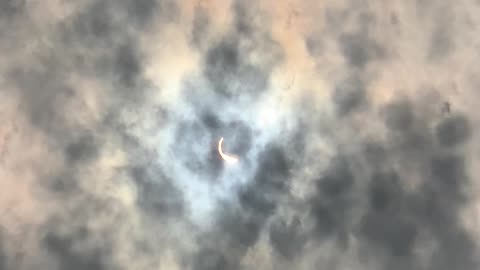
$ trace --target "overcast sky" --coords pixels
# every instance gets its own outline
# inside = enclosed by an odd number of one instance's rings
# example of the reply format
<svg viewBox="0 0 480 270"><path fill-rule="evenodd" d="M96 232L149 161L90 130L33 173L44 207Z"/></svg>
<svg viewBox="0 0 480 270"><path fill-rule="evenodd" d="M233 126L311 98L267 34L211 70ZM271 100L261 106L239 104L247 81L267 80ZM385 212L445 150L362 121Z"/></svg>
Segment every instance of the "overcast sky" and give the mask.
<svg viewBox="0 0 480 270"><path fill-rule="evenodd" d="M479 172L480 78L480 0L326 0L253 1L229 0L1 0L0 11L0 270L22 269L83 270L158 269L173 270L312 269L339 270L480 270L480 191ZM232 165L222 160L216 146L222 136L224 151L236 155L240 161Z"/></svg>

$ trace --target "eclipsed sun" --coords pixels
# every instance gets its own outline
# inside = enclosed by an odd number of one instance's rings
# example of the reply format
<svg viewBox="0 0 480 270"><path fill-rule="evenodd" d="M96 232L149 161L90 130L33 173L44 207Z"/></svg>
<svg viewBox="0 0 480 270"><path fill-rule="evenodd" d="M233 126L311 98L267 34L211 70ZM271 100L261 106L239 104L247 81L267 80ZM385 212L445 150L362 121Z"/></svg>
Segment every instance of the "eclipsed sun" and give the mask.
<svg viewBox="0 0 480 270"><path fill-rule="evenodd" d="M237 156L225 153L224 153L222 149L223 137L219 140L218 145L218 151L223 160L229 163L234 163L238 162L238 158Z"/></svg>

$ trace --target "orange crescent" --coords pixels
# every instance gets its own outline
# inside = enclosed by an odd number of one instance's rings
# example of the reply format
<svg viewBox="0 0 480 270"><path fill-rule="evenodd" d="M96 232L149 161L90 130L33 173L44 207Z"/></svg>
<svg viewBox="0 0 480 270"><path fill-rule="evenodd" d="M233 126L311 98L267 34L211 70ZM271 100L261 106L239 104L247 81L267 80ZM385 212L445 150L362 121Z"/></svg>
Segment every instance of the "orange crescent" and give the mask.
<svg viewBox="0 0 480 270"><path fill-rule="evenodd" d="M218 151L223 160L224 160L229 163L234 163L238 162L238 157L224 153L222 149L223 137L219 140L218 147Z"/></svg>

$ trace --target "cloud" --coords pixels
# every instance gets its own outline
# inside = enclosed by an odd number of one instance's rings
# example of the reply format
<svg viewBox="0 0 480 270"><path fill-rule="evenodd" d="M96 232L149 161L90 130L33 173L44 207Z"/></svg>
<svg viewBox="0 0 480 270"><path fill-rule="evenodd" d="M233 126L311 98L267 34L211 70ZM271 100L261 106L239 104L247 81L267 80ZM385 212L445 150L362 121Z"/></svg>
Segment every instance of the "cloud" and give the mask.
<svg viewBox="0 0 480 270"><path fill-rule="evenodd" d="M476 4L467 0L458 5L430 1L379 3L348 1L317 3L313 1L274 2L210 1L127 0L115 1L90 0L79 4L68 1L29 2L8 0L0 5L1 37L0 86L0 173L4 188L0 192L1 231L0 236L0 269L312 269L322 265L330 269L478 269L479 233L469 222L477 217L477 129L475 69L476 24ZM219 138L224 137L224 150L239 157L238 164L226 164L216 152ZM449 111L441 110L446 101L452 106Z"/></svg>
<svg viewBox="0 0 480 270"><path fill-rule="evenodd" d="M439 124L436 129L436 133L438 141L443 145L448 146L454 146L458 144L463 143L468 140L471 130L470 125L466 117L462 115L456 115L458 116L453 116L446 119Z"/></svg>

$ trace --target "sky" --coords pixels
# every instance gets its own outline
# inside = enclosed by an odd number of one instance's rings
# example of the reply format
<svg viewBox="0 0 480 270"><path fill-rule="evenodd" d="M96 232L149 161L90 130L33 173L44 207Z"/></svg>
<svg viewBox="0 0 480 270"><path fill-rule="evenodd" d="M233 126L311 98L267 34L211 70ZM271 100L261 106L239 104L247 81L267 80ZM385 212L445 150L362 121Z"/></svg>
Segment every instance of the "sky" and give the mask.
<svg viewBox="0 0 480 270"><path fill-rule="evenodd" d="M359 270L471 270L480 269L480 191L479 172L480 80L480 0L401 0L290 0L286 1L208 0L2 0L0 10L0 269L105 270L137 269L194 270L292 269ZM216 149L222 137L224 151L238 157L238 163L224 162Z"/></svg>

